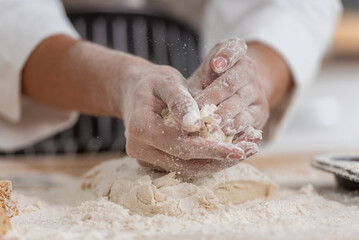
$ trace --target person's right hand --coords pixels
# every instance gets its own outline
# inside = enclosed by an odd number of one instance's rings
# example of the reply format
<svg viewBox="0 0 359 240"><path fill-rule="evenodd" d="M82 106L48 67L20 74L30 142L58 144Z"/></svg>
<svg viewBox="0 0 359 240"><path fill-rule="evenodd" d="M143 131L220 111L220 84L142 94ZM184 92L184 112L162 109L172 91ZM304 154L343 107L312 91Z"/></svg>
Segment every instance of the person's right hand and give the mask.
<svg viewBox="0 0 359 240"><path fill-rule="evenodd" d="M187 90L183 76L176 70L172 67L149 64L138 68L138 73L135 78L129 79L130 83L127 85L126 94L122 94L124 98L122 102L125 103L123 108L122 115L125 122L127 143L126 150L128 155L138 160L140 165L169 171L175 171L187 176L200 175L205 175L211 172L220 170L233 165L244 159L245 155L244 151L239 147L229 143L219 143L207 140L198 136L188 136L187 133L165 125L161 116L162 110L167 107L184 130L188 132L198 131L200 127L200 116L198 107L195 101ZM256 148L255 143L252 148Z"/></svg>

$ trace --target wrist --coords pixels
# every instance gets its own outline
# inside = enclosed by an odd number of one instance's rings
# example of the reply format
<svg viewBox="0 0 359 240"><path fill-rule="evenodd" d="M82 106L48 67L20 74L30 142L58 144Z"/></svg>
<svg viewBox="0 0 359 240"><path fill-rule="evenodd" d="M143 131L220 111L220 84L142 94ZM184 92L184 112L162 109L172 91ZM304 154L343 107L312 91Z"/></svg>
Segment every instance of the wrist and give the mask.
<svg viewBox="0 0 359 240"><path fill-rule="evenodd" d="M136 68L143 69L149 62L134 56L116 51L94 44L85 41L77 40L65 35L56 35L48 38L39 44L28 59L22 72L22 93L32 99L54 107L79 111L83 113L121 117L125 100L122 95L126 92L130 82L134 80L138 74Z"/></svg>
<svg viewBox="0 0 359 240"><path fill-rule="evenodd" d="M276 52L271 48L263 44L256 42L249 42L248 45L248 56L255 60L257 64L260 77L262 83L265 90L266 97L268 101L271 108L276 106L283 100L290 90L293 84L291 75L289 67L284 59Z"/></svg>
<svg viewBox="0 0 359 240"><path fill-rule="evenodd" d="M109 105L109 111L113 113L117 117L122 118L126 115L126 111L130 104L132 95L135 88L139 82L143 74L155 65L145 59L138 57L125 53L116 51L115 54L114 61L113 59L115 70L114 75L108 78L109 83L105 85L107 94L111 99L108 99Z"/></svg>

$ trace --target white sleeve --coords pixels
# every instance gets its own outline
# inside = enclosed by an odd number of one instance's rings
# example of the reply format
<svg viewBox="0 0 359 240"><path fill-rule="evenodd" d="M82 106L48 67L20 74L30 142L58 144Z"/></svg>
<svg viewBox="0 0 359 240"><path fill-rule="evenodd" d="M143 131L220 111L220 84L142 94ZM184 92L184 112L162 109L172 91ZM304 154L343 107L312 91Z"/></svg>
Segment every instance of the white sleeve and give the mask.
<svg viewBox="0 0 359 240"><path fill-rule="evenodd" d="M76 119L76 113L47 107L27 99L21 96L21 75L22 69L27 59L31 53L42 40L52 35L59 34L66 34L78 39L79 36L70 23L67 18L62 5L60 1L54 0L0 0L0 7L0 102L0 150L14 150L26 146L57 132L71 125Z"/></svg>
<svg viewBox="0 0 359 240"><path fill-rule="evenodd" d="M295 83L295 87L291 97L291 106L298 100L298 95L301 95L302 90L314 79L320 67L322 58L331 43L332 36L341 13L342 7L339 0L255 0L248 1L240 0L210 0L206 8L204 16L203 28L204 44L207 51L217 42L226 38L236 36L244 39L248 42L253 41L257 41L267 45L273 49L285 59L291 70ZM294 107L282 107L283 110L281 115L288 115ZM276 125L283 121L283 117L278 117L279 112L277 111Z"/></svg>

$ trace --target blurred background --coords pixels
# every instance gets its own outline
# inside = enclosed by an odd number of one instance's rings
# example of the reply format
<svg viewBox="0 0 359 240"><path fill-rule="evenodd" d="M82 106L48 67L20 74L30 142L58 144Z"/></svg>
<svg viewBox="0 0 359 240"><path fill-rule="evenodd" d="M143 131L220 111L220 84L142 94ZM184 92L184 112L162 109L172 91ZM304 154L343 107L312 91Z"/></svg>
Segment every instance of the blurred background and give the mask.
<svg viewBox="0 0 359 240"><path fill-rule="evenodd" d="M345 10L341 21L336 31L333 45L328 55L323 62L323 68L311 87L307 89L296 104L292 114L287 118L271 143L262 146L262 152L292 152L338 150L346 150L357 149L359 145L359 13L359 0L343 0ZM126 11L120 12L107 11L103 12L89 11L78 11L74 8L68 11L68 15L77 30L83 38L116 49L135 54L159 64L168 64L176 68L187 78L197 67L200 61L199 40L197 33L185 24L150 12L146 14ZM121 120L112 118L81 115L79 121L73 128L25 149L7 155L52 154L96 152L117 152L125 150L124 128Z"/></svg>
<svg viewBox="0 0 359 240"><path fill-rule="evenodd" d="M358 149L359 143L359 1L355 0L344 0L344 13L336 31L332 48L323 62L322 69L310 88L305 91L294 111L294 113L285 123L272 144L263 147L263 151L276 152L301 151L316 151L349 150Z"/></svg>

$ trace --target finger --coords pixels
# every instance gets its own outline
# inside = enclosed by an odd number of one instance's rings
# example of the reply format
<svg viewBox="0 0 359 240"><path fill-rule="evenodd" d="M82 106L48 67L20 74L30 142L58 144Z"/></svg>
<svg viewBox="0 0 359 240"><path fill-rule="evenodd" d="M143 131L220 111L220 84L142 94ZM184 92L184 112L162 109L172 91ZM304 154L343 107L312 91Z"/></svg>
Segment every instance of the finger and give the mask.
<svg viewBox="0 0 359 240"><path fill-rule="evenodd" d="M148 162L144 160L142 160L136 159L138 164L142 167L149 168L153 170L162 172L166 172L166 170Z"/></svg>
<svg viewBox="0 0 359 240"><path fill-rule="evenodd" d="M248 127L246 126L251 126L257 129L262 129L267 121L269 116L269 112L268 107L266 103L260 103L258 104L251 105L246 109L247 110L240 113L236 116L235 117L234 124L236 129L240 127L241 126Z"/></svg>
<svg viewBox="0 0 359 240"><path fill-rule="evenodd" d="M238 91L238 92L228 99L221 103L215 113L221 116L222 120L220 126L225 133L229 134L234 130L230 128L233 124L233 121L231 121L235 116L244 111L248 108L248 106L254 102L255 102L258 97L258 93L254 87L250 85L246 85Z"/></svg>
<svg viewBox="0 0 359 240"><path fill-rule="evenodd" d="M216 159L220 160L229 159L241 159L245 156L243 150L236 146L230 143L220 143L208 140L198 136L189 136L185 133L175 128L167 126L163 123L162 117L155 113L139 111L138 116L134 116L132 121L129 123L126 135L129 138L135 138L162 151L174 156L184 159ZM143 116L147 116L144 119Z"/></svg>
<svg viewBox="0 0 359 240"><path fill-rule="evenodd" d="M204 61L192 76L188 79L187 84L188 87L192 95L193 96L197 96L199 93L201 91L207 87L217 78L218 78L218 74L212 71L209 60L205 59Z"/></svg>
<svg viewBox="0 0 359 240"><path fill-rule="evenodd" d="M246 51L247 47L244 41L237 38L232 38L217 44L211 50L200 66L195 72L188 80L187 85L192 96L197 96L203 89L207 87L222 73L227 70L235 64L238 60L244 56ZM224 69L220 70L223 62L224 62L226 66Z"/></svg>
<svg viewBox="0 0 359 240"><path fill-rule="evenodd" d="M248 69L247 69L240 65L234 70L230 70L218 78L214 81L198 95L195 98L196 101L200 109L205 105L209 104L213 104L218 105L235 94L235 93L249 82L251 77L248 74Z"/></svg>
<svg viewBox="0 0 359 240"><path fill-rule="evenodd" d="M145 167L149 167L156 170L164 170L170 172L175 172L180 175L187 177L200 177L205 176L213 172L216 172L234 165L240 161L219 161L211 159L204 159L184 160L170 155L152 147L148 145L144 145L136 143L137 148L141 149L144 151L139 151L134 154L130 153L129 156L136 158L140 165Z"/></svg>
<svg viewBox="0 0 359 240"><path fill-rule="evenodd" d="M261 130L257 130L252 127L246 127L245 129L236 135L233 141L234 144L238 144L238 143L243 141L248 142L257 143L262 140L262 132Z"/></svg>
<svg viewBox="0 0 359 240"><path fill-rule="evenodd" d="M187 89L184 84L184 79L176 74L172 74L164 81L159 81L159 82L154 90L155 94L166 104L169 110L173 115L175 119L180 125L183 129L189 132L194 132L199 130L201 125L200 119L200 115L199 110L197 104Z"/></svg>
<svg viewBox="0 0 359 240"><path fill-rule="evenodd" d="M203 83L205 77L202 75L202 71L201 66L200 68L196 70L196 71L187 81L187 86L190 93L193 97L197 96L204 88Z"/></svg>
<svg viewBox="0 0 359 240"><path fill-rule="evenodd" d="M237 115L234 120L234 127L238 133L234 138L233 143L237 143L243 141L255 142L256 143L262 140L262 131L254 129L262 129L266 122L268 118L269 114L268 105L264 99L264 102L260 102L254 105L250 105L247 110Z"/></svg>
<svg viewBox="0 0 359 240"><path fill-rule="evenodd" d="M226 71L230 68L241 58L245 55L247 50L247 46L244 40L243 39L235 38L231 38L226 40L222 43L220 48L217 52L213 58L211 62L211 67L214 72L218 73L222 73Z"/></svg>
<svg viewBox="0 0 359 240"><path fill-rule="evenodd" d="M245 151L246 159L252 156L258 152L259 150L258 145L255 143L253 142L241 141L235 144L240 147Z"/></svg>
<svg viewBox="0 0 359 240"><path fill-rule="evenodd" d="M182 141L177 143L173 148L173 153L178 157L185 159L212 159L225 161L228 160L242 160L245 156L244 152L242 149L231 143L220 143L213 141L207 140L201 137L187 137Z"/></svg>

